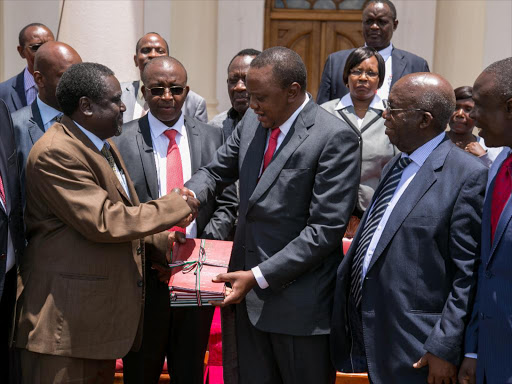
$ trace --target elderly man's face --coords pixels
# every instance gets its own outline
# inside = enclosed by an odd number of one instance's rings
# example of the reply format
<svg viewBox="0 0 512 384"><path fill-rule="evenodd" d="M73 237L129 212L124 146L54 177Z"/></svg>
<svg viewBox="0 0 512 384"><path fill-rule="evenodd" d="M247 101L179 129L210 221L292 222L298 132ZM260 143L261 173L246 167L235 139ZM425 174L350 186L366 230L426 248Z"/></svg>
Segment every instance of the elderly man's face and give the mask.
<svg viewBox="0 0 512 384"><path fill-rule="evenodd" d="M148 34L142 38L139 44L137 52L134 58L135 66L139 68L141 76L146 64L152 59L156 57L163 56L167 56L168 54L165 41L161 36L153 34Z"/></svg>
<svg viewBox="0 0 512 384"><path fill-rule="evenodd" d="M22 58L26 59L28 68L31 73L33 73L34 59L37 51L41 45L48 41L54 41L54 37L52 32L48 29L42 26L34 26L26 29L24 34L25 36L25 43L23 47L19 46L17 48L19 53Z"/></svg>
<svg viewBox="0 0 512 384"><path fill-rule="evenodd" d="M289 104L289 88L282 89L278 80L274 78L271 65L260 68L250 68L247 77L247 87L250 97L250 106L258 116L258 119L264 128L277 128L286 121L288 117L287 113Z"/></svg>
<svg viewBox="0 0 512 384"><path fill-rule="evenodd" d="M512 135L511 122L507 118L507 110L506 101L501 99L494 90L495 79L491 74L483 72L477 79L473 88L473 95L474 107L469 116L476 121L476 126L481 129L480 136L485 140L485 144L491 147L508 146L512 146Z"/></svg>
<svg viewBox="0 0 512 384"><path fill-rule="evenodd" d="M363 30L363 35L367 45L377 50L383 49L389 46L393 33L396 29L399 21L393 20L392 14L388 5L381 3L373 3L364 9L362 22Z"/></svg>
<svg viewBox="0 0 512 384"><path fill-rule="evenodd" d="M246 78L251 62L254 58L254 56L238 56L233 60L228 69L228 78L227 80L228 92L232 106L239 116L243 116L248 108L249 106L249 95L246 86Z"/></svg>
<svg viewBox="0 0 512 384"><path fill-rule="evenodd" d="M150 65L145 72L145 82L143 91L145 99L152 114L154 116L163 123L168 126L173 126L180 117L182 108L188 94L189 88L186 84L186 73L183 67L174 63L162 62Z"/></svg>
<svg viewBox="0 0 512 384"><path fill-rule="evenodd" d="M106 90L101 100L95 102L91 102L92 119L89 130L94 130L94 134L103 140L113 136L118 136L122 133L123 116L123 112L127 109L121 99L121 91L120 84L115 76L109 76L103 79L106 85Z"/></svg>

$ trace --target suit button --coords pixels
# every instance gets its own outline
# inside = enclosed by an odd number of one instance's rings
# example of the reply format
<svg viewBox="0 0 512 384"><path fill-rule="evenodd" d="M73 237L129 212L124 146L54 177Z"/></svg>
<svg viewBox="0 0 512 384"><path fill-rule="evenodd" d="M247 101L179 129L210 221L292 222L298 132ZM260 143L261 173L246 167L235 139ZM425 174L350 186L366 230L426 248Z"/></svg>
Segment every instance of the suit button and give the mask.
<svg viewBox="0 0 512 384"><path fill-rule="evenodd" d="M480 319L484 320L485 318L485 314L481 312L480 315Z"/></svg>
<svg viewBox="0 0 512 384"><path fill-rule="evenodd" d="M143 247L139 246L136 251L137 251L137 255L140 255L142 252L142 248Z"/></svg>
<svg viewBox="0 0 512 384"><path fill-rule="evenodd" d="M0 256L0 260L5 260L6 258L6 254L1 254Z"/></svg>
<svg viewBox="0 0 512 384"><path fill-rule="evenodd" d="M485 277L487 278L491 278L493 275L494 274L490 271L488 269L485 273Z"/></svg>
<svg viewBox="0 0 512 384"><path fill-rule="evenodd" d="M143 281L141 280L140 280L137 282L137 286L140 287L144 286L143 285Z"/></svg>

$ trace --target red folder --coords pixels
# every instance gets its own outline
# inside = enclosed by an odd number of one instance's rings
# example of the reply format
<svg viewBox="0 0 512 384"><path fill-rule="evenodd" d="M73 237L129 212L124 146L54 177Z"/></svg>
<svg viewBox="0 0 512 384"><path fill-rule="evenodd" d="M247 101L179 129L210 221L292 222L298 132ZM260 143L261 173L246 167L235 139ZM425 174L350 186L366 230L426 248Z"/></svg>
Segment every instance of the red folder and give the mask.
<svg viewBox="0 0 512 384"><path fill-rule="evenodd" d="M209 301L220 301L224 299L225 295L225 285L221 283L213 283L212 279L219 274L227 272L233 246L233 242L201 239L187 239L185 244L175 243L170 266L173 270L169 283L171 306L198 306L209 305Z"/></svg>

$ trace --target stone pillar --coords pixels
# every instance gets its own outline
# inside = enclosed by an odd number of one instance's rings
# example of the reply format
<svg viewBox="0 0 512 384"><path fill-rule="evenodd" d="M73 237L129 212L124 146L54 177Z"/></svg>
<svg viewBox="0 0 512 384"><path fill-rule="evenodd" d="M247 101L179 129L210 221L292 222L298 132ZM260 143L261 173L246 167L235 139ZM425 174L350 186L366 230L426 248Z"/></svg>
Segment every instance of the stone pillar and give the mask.
<svg viewBox="0 0 512 384"><path fill-rule="evenodd" d="M512 25L511 21L512 13L512 1L494 0L486 0L486 27L484 41L484 51L483 68L494 62L508 57L512 57Z"/></svg>

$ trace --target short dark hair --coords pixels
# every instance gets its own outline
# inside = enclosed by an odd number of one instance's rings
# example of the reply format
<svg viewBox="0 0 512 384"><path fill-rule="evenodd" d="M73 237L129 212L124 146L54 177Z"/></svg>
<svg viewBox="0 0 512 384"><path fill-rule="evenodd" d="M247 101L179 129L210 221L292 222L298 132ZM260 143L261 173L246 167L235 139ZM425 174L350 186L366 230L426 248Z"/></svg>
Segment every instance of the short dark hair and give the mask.
<svg viewBox="0 0 512 384"><path fill-rule="evenodd" d="M153 34L158 36L162 38L162 39L165 43L167 52L168 55L169 53L169 46L167 42L159 33L155 32L149 32L147 33L146 33L137 41L136 46L136 54L138 53L141 40L146 36L150 34Z"/></svg>
<svg viewBox="0 0 512 384"><path fill-rule="evenodd" d="M375 49L370 47L364 46L365 47L360 47L351 52L347 58L345 66L343 72L343 78L344 84L348 84L348 78L350 74L351 69L358 65L365 60L372 57L376 57L378 64L378 71L379 79L378 88L382 87L385 77L385 63L382 57Z"/></svg>
<svg viewBox="0 0 512 384"><path fill-rule="evenodd" d="M25 43L26 43L25 34L25 33L28 28L35 27L43 27L49 30L49 28L45 25L44 24L35 22L36 23L31 23L22 28L22 29L19 33L18 39L19 41L19 46L24 47Z"/></svg>
<svg viewBox="0 0 512 384"><path fill-rule="evenodd" d="M483 72L491 75L494 79L494 83L493 94L500 98L503 101L507 100L512 97L512 57L508 57L508 58L495 62L488 66Z"/></svg>
<svg viewBox="0 0 512 384"><path fill-rule="evenodd" d="M100 101L107 91L107 87L105 78L114 76L114 72L102 64L87 62L75 64L69 67L62 76L57 86L56 95L60 106L63 112L66 116L70 116L75 112L78 107L80 98L85 96L96 102Z"/></svg>
<svg viewBox="0 0 512 384"><path fill-rule="evenodd" d="M169 56L158 56L160 57L156 57L148 62L144 68L143 73L142 71L141 79L143 84L147 84L147 78L146 80L148 68L159 63L160 62L169 62L172 64L174 64L182 67L185 73L185 81L187 84L188 80L188 75L186 70L184 66L180 61L173 57Z"/></svg>
<svg viewBox="0 0 512 384"><path fill-rule="evenodd" d="M393 19L394 20L398 19L397 18L397 13L396 8L392 2L388 0L371 0L366 3L363 12L369 5L379 3L387 5L390 9Z"/></svg>
<svg viewBox="0 0 512 384"><path fill-rule="evenodd" d="M227 68L229 73L229 68L234 60L238 57L245 56L254 56L254 57L258 56L261 52L261 51L255 49L249 48L239 51L230 61Z"/></svg>
<svg viewBox="0 0 512 384"><path fill-rule="evenodd" d="M277 46L265 50L252 61L250 65L251 68L260 68L271 65L274 79L278 82L282 90L288 87L294 82L297 82L300 86L302 91L305 92L307 84L307 70L300 56L295 52L289 48Z"/></svg>
<svg viewBox="0 0 512 384"><path fill-rule="evenodd" d="M472 97L472 92L473 88L470 86L462 86L455 89L454 92L456 100L471 99Z"/></svg>

